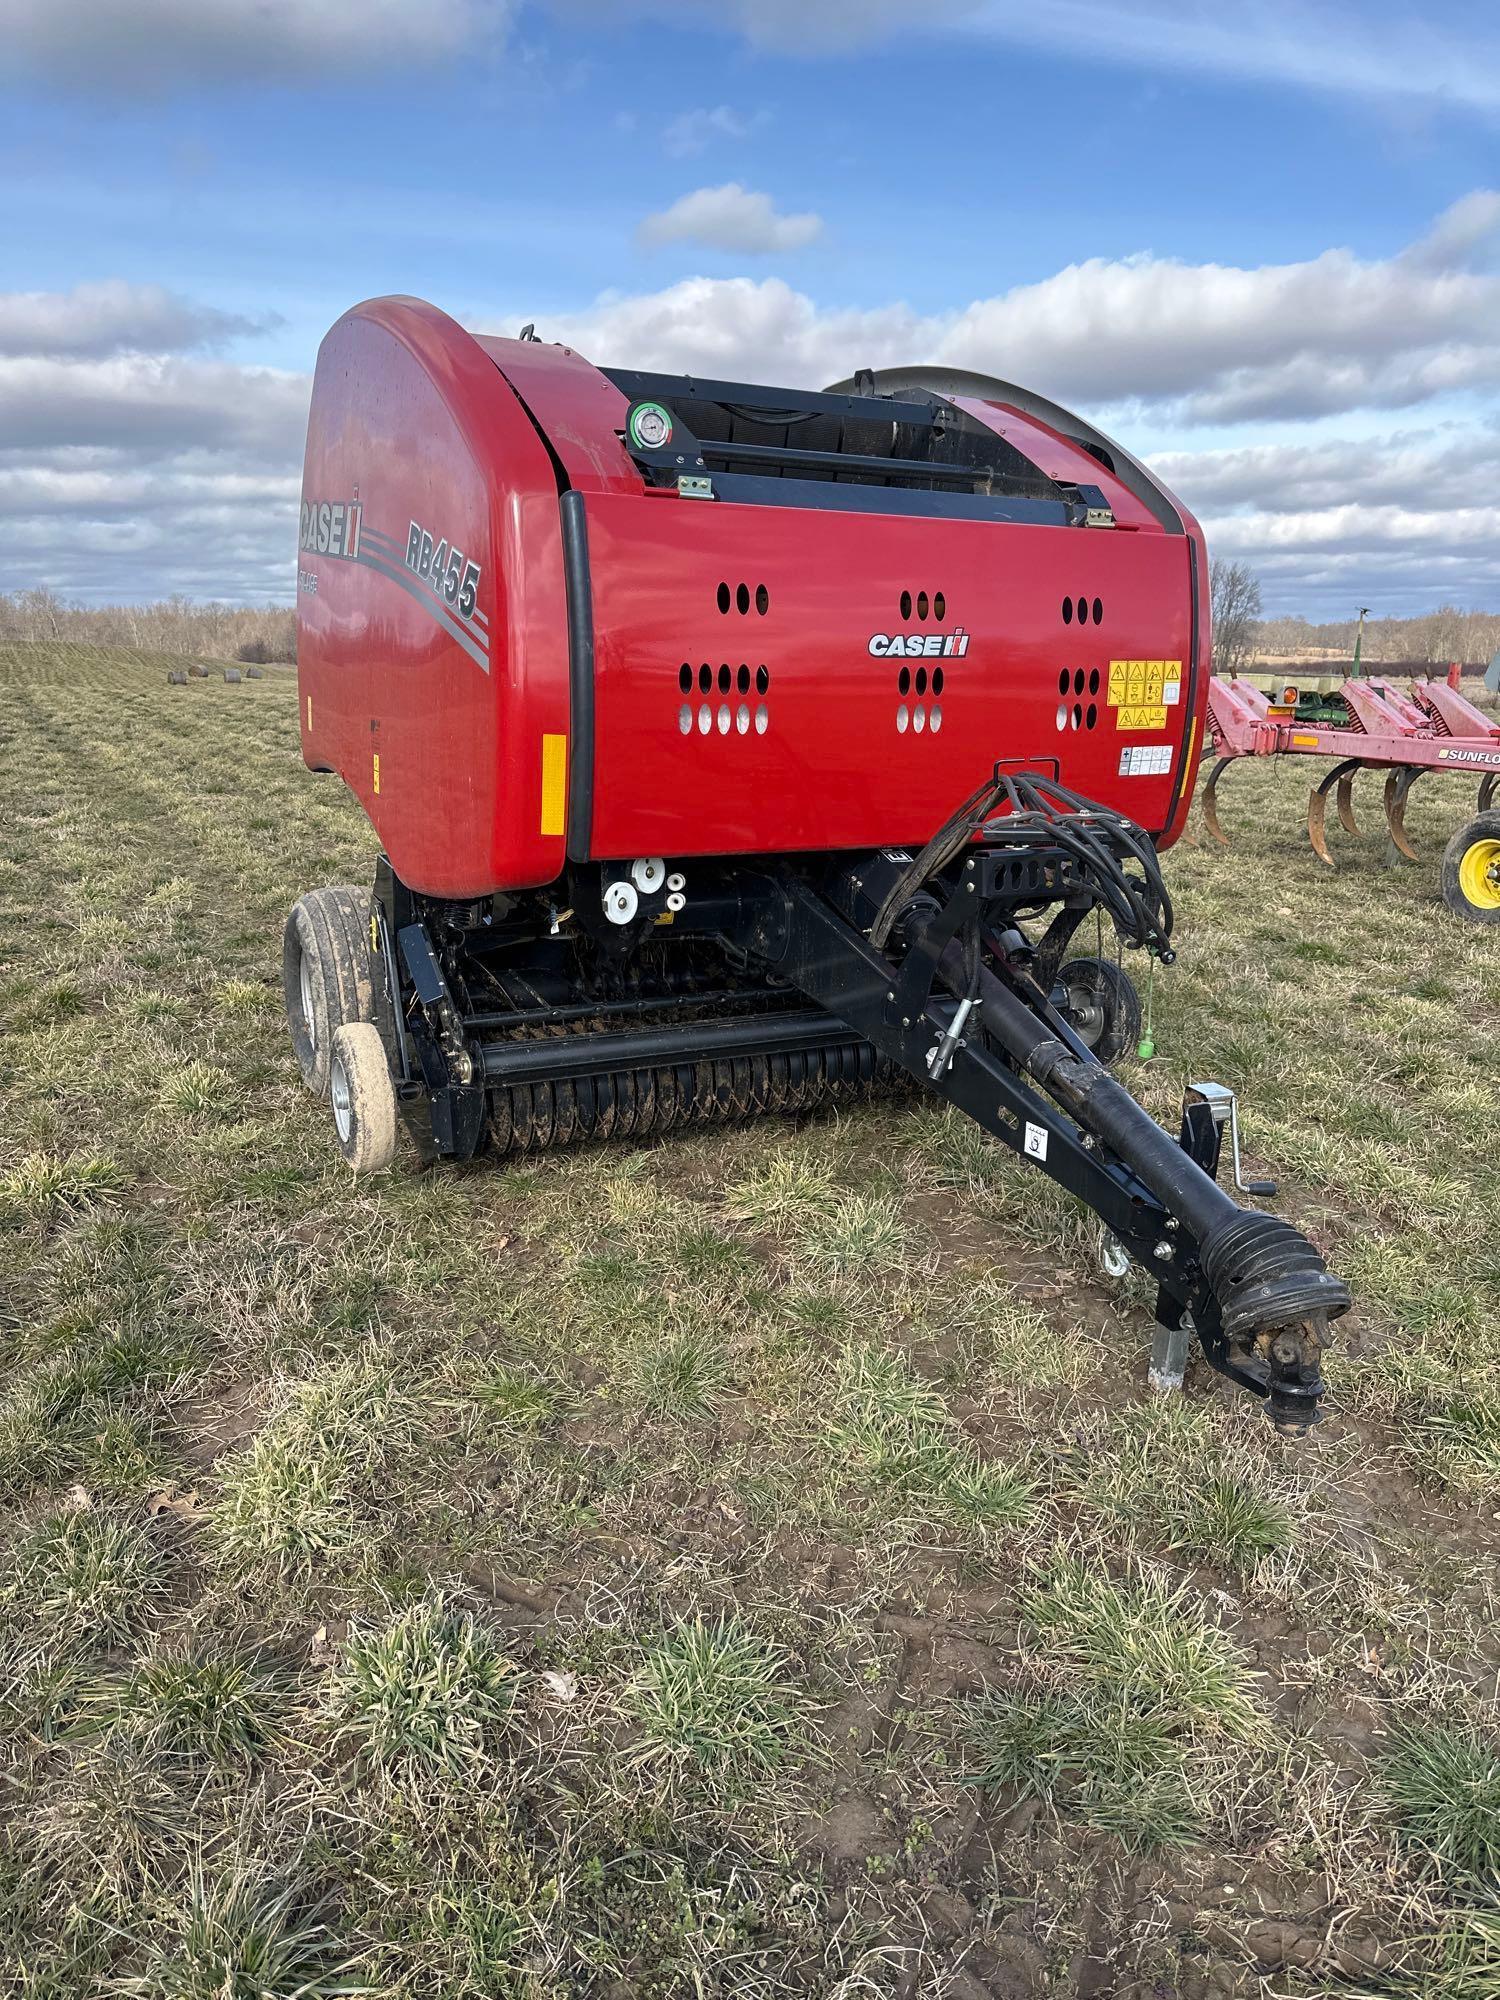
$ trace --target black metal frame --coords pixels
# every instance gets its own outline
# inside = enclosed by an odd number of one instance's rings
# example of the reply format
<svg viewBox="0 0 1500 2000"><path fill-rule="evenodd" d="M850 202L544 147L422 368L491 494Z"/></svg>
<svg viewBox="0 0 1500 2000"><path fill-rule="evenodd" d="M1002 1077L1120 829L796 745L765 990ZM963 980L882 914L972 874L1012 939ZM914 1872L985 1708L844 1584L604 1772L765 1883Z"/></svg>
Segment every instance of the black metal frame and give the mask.
<svg viewBox="0 0 1500 2000"><path fill-rule="evenodd" d="M669 1078L690 1094L698 1067L774 1060L869 1079L880 1061L921 1081L1086 1204L1157 1282L1157 1320L1175 1328L1189 1314L1210 1364L1266 1402L1276 1423L1293 1430L1314 1422L1323 1387L1317 1359L1328 1320L1348 1307L1348 1293L1301 1234L1277 1217L1242 1209L1216 1183L1220 1137L1203 1105L1187 1107L1180 1137L1171 1137L1094 1057L1062 1013L1053 983L1065 946L1089 908L1107 908L1123 939L1168 959L1171 911L1149 843L1131 824L1045 779L997 772L918 856L866 855L703 867L704 884L674 916L673 943L696 939L746 982L691 994L695 1012L563 1034L493 1036L510 1015L466 1002L465 953L483 948L496 914L492 905L434 905L408 891L382 856L376 876L372 946L378 1014L403 1110L437 1154L467 1159L485 1145L487 1091L571 1084L588 1095L632 1074ZM598 914L605 872L594 865L570 873L571 913L605 964L619 964L652 933L659 910L645 895L636 927L608 926ZM649 1012L654 993L598 1006L603 1018ZM581 1021L583 1007L540 1005L523 1022ZM1033 943L1020 926L1039 906L1054 911L1045 934Z"/></svg>
<svg viewBox="0 0 1500 2000"><path fill-rule="evenodd" d="M1059 482L1024 460L1016 448L936 395L910 399L824 394L630 370L605 370L631 403L660 402L673 416L673 434L663 448L647 448L631 440L628 417L623 442L634 462L651 484L673 486L686 479L707 479L711 497L747 503L1081 527L1108 504L1100 487ZM824 417L896 431L904 426L937 446L949 438L961 440L974 454L910 456L708 437L696 434L682 413L682 405L711 404L774 429ZM1025 474L997 462L1006 454L1030 467Z"/></svg>

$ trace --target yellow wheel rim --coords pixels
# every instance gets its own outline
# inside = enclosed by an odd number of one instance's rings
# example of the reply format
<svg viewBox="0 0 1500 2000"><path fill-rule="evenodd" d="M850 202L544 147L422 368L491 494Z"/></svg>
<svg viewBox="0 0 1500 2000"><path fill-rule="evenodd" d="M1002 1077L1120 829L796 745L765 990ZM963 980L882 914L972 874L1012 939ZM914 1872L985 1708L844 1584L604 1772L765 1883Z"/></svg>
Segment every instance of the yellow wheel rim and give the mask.
<svg viewBox="0 0 1500 2000"><path fill-rule="evenodd" d="M1474 907L1487 910L1500 908L1500 839L1481 839L1474 842L1460 858L1458 871L1460 888L1465 899Z"/></svg>

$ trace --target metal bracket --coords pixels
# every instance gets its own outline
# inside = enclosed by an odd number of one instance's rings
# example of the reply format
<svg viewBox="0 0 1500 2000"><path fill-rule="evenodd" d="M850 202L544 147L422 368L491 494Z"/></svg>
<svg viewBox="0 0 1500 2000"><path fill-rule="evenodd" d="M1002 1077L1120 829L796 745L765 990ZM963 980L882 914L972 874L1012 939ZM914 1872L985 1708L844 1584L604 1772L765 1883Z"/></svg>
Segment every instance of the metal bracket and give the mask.
<svg viewBox="0 0 1500 2000"><path fill-rule="evenodd" d="M714 499L713 481L710 475L678 474L676 485L678 496L687 499Z"/></svg>
<svg viewBox="0 0 1500 2000"><path fill-rule="evenodd" d="M1194 1325L1191 1313L1183 1311L1176 1326L1158 1322L1153 1331L1148 1369L1148 1384L1157 1395L1179 1393L1184 1389L1186 1367Z"/></svg>
<svg viewBox="0 0 1500 2000"><path fill-rule="evenodd" d="M1185 1094L1184 1111L1196 1103L1207 1107L1216 1128L1221 1131L1227 1126L1230 1138L1234 1185L1239 1192L1263 1198L1275 1196L1278 1184L1272 1180L1247 1181L1243 1178L1237 1101L1237 1095L1232 1089L1214 1082L1205 1081L1190 1084Z"/></svg>

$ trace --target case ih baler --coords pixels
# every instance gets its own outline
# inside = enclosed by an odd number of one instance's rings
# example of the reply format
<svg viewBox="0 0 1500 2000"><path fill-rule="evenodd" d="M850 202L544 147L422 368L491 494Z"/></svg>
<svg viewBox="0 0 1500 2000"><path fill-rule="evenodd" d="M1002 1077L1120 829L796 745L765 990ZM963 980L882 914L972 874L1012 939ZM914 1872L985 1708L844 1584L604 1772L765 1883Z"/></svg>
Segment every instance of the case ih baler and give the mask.
<svg viewBox="0 0 1500 2000"><path fill-rule="evenodd" d="M287 924L286 985L293 1040L306 1079L331 1097L341 1147L357 1169L391 1160L399 1112L436 1154L463 1159L837 1102L903 1073L950 1102L1086 1202L1157 1282L1161 1326L1195 1326L1208 1359L1295 1429L1316 1415L1323 1339L1349 1293L1297 1229L1236 1203L1214 1178L1233 1099L1209 1085L1191 1092L1179 1138L1156 1123L1105 1066L1138 1032L1136 992L1114 961L1065 956L1083 919L1102 912L1125 945L1169 962L1172 909L1157 861L1188 813L1208 676L1206 560L1196 522L1137 462L1075 416L1016 387L947 371L884 371L823 394L596 367L562 346L472 336L426 304L388 298L352 310L325 339L315 375L301 519L299 677L304 760L354 789L383 843L373 891L331 887L302 898Z"/></svg>

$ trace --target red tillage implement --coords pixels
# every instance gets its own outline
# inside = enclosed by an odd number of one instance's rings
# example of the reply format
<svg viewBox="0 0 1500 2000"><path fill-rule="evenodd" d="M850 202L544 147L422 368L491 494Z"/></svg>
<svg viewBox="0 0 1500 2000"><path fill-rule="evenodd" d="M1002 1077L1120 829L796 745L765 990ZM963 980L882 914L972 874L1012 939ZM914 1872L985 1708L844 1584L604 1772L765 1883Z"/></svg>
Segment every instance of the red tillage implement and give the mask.
<svg viewBox="0 0 1500 2000"><path fill-rule="evenodd" d="M1339 820L1348 833L1360 835L1353 807L1353 781L1361 770L1385 770L1384 806L1392 843L1408 859L1418 860L1404 824L1405 805L1416 779L1429 772L1478 780L1478 816L1452 837L1443 861L1443 894L1453 911L1471 921L1500 922L1500 814L1492 810L1500 782L1500 727L1443 680L1415 681L1407 694L1378 676L1348 679L1336 695L1321 698L1325 706L1342 706L1346 721L1305 721L1247 681L1212 676L1207 690L1210 738L1217 759L1202 792L1203 815L1213 837L1228 845L1218 814L1217 785L1226 768L1240 758L1290 755L1336 759L1309 795L1308 832L1314 851L1326 865L1335 866L1326 835L1327 798L1334 789Z"/></svg>
<svg viewBox="0 0 1500 2000"><path fill-rule="evenodd" d="M1303 1234L1217 1185L1220 1151L1238 1162L1232 1093L1209 1083L1191 1089L1179 1135L1160 1127L1106 1066L1139 1035L1139 1000L1117 962L1068 954L1081 923L1097 911L1125 945L1170 962L1171 906L1158 862L1189 811L1209 673L1207 554L1194 519L1128 452L1061 407L1013 385L948 370L881 371L821 393L596 366L560 345L474 336L417 300L379 300L348 313L324 341L314 378L301 515L298 662L303 759L354 790L383 844L373 887L313 890L291 912L283 955L289 1024L303 1077L331 1100L341 1150L358 1170L392 1161L399 1113L422 1148L457 1159L632 1137L847 1101L902 1073L955 1106L1098 1214L1112 1266L1132 1255L1156 1280L1158 1321L1297 1430L1317 1414L1322 1341L1350 1296Z"/></svg>

